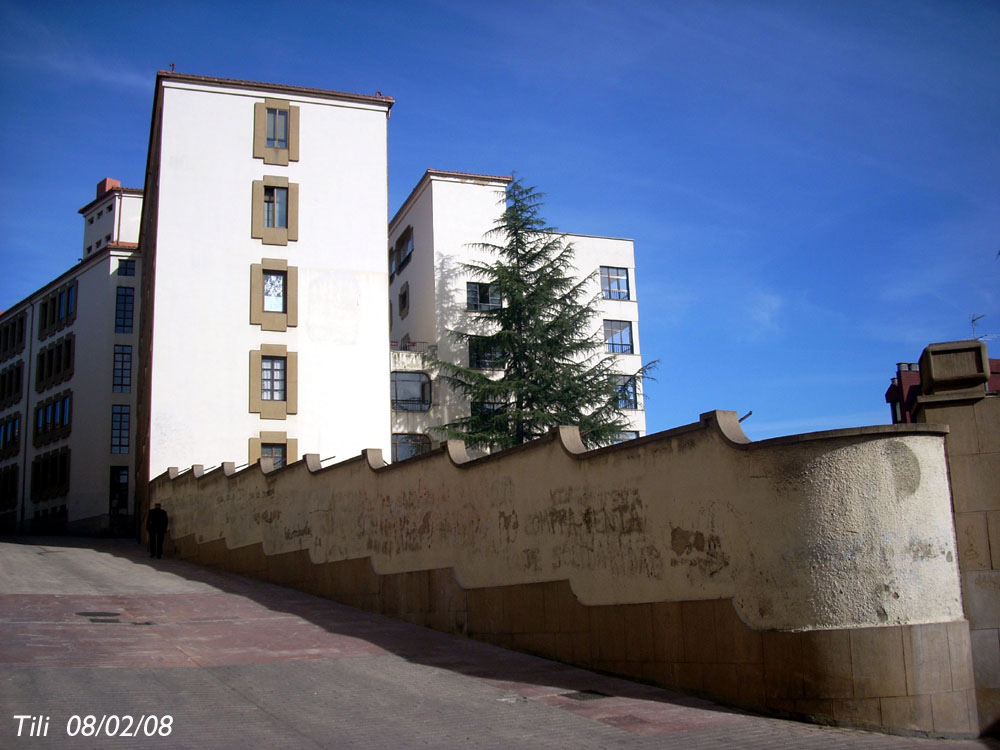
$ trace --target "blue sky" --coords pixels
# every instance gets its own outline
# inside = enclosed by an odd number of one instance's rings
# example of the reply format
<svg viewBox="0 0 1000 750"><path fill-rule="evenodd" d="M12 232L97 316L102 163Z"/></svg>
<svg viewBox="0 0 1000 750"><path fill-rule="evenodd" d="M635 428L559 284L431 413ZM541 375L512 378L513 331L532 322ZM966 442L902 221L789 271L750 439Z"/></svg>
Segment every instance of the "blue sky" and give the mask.
<svg viewBox="0 0 1000 750"><path fill-rule="evenodd" d="M993 2L809 2L697 1L629 2L107 3L7 2L0 6L1 196L16 213L0 241L0 308L9 306L66 269L79 258L83 207L104 175L142 187L155 71L174 63L181 72L391 95L396 101L389 125L390 215L427 168L519 175L547 194L546 218L562 231L635 239L642 356L662 363L646 394L649 431L686 424L712 408L754 412L743 426L752 439L889 421L883 395L897 361L915 361L926 343L970 337L970 316L983 314L977 333L1000 333L1000 4ZM988 342L1000 357L1000 337Z"/></svg>

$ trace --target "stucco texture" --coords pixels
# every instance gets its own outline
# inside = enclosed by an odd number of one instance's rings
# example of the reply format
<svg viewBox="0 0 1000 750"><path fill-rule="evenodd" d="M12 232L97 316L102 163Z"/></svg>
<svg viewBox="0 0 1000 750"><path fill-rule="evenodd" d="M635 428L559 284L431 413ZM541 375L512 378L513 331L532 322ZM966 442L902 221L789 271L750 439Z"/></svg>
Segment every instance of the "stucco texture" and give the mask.
<svg viewBox="0 0 1000 750"><path fill-rule="evenodd" d="M963 617L942 435L925 427L890 427L748 443L729 412L710 412L696 424L586 454L573 430L565 428L523 448L465 463L461 444L451 443L427 456L382 468L375 452L313 473L305 460L266 476L255 466L229 477L220 469L196 479L191 472L171 481L166 475L153 482L154 499L171 510L173 536L196 535L199 542L224 539L230 549L260 542L266 555L304 549L316 563L370 556L378 574L452 566L460 585L471 588L566 579L582 603L592 605L732 597L742 619L752 628L789 630L952 621Z"/></svg>
<svg viewBox="0 0 1000 750"><path fill-rule="evenodd" d="M420 623L571 662L699 692L740 705L846 725L941 734L970 734L977 727L968 628L963 616L942 429L929 425L864 428L749 443L732 412L709 412L695 424L587 453L574 429L562 428L530 444L470 462L461 443L450 442L429 454L385 467L377 450L323 469L315 456L273 472L266 462L230 475L232 464L212 471L167 472L151 483L151 502L161 502L171 515L171 532L178 554Z"/></svg>

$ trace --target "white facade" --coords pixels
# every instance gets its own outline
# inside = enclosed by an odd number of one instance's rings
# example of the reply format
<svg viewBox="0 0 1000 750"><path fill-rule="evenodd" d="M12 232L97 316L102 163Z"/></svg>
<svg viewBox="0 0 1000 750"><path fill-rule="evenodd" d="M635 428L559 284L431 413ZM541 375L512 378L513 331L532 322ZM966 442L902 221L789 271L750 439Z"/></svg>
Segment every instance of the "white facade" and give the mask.
<svg viewBox="0 0 1000 750"><path fill-rule="evenodd" d="M387 228L387 120L392 99L162 72L158 73L144 192L107 177L98 184L96 198L79 211L83 220L82 258L76 266L0 316L0 531L128 532L143 509L146 483L172 466L250 464L267 455L291 463L307 453L343 460L374 446L390 457L395 435L418 435L468 413L469 405L435 379L429 411L391 408L391 370L426 371L423 354L386 346L386 332L394 342L423 342L444 359L468 365L468 347L449 336L451 329L475 333L484 323L466 309L467 283L473 279L461 264L489 257L474 248L501 213L508 178L428 171ZM601 300L603 316L630 323L634 352L616 357L622 374L640 369L632 242L573 235L581 278L607 265L625 270L629 292L624 300ZM412 238L390 271L386 268L384 250ZM641 399L629 414L637 435L646 432Z"/></svg>
<svg viewBox="0 0 1000 750"><path fill-rule="evenodd" d="M151 313L142 343L149 370L141 406L148 429L148 453L139 458L151 479L171 466L255 462L262 445L286 445L288 463L307 452L344 459L367 447L389 448L388 364L385 247L387 236L387 117L391 99L199 77L159 73L146 184L153 186L143 214L142 252L154 261L144 282ZM253 299L254 268L264 266L284 272L289 318L278 327L253 322L261 301ZM285 361L287 388L280 415L254 408L254 397L261 399L261 359L273 355ZM256 118L273 109L288 114L289 142L278 158L256 155ZM268 184L286 190L286 232L277 240L254 228Z"/></svg>
<svg viewBox="0 0 1000 750"><path fill-rule="evenodd" d="M477 280L462 264L494 260L492 255L477 248L503 211L506 187L511 178L428 170L394 217L389 226L390 270L390 335L394 348L413 351L394 351L393 371L424 371L432 380L432 407L425 411L397 408L393 410L393 435L426 435L430 429L469 414L470 402L438 379L417 351L429 348L439 359L468 366L468 345L449 336L449 330L483 335L489 333L480 317L467 310L467 284ZM591 297L599 297L594 336L597 343L604 340L604 320L626 322L631 335L631 352L615 353L617 371L630 376L641 369L633 244L631 240L568 234L566 238L574 247L578 278L593 274ZM628 292L619 294L623 299L606 299L601 296L600 267L624 268ZM645 417L640 386L635 409L625 410L636 436L645 435ZM412 232L412 250L407 257L406 249Z"/></svg>
<svg viewBox="0 0 1000 750"><path fill-rule="evenodd" d="M0 527L7 531L128 532L135 489L134 462L139 318L138 289L142 266L136 247L137 223L128 219L137 216L142 191L99 183L97 199L81 210L86 227L114 227L112 239L91 250L77 265L0 316L0 374L19 370L17 393L0 402L0 496ZM100 210L101 220L87 223Z"/></svg>
<svg viewBox="0 0 1000 750"><path fill-rule="evenodd" d="M123 188L118 180L106 178L97 184L97 198L79 210L84 220L83 243L83 257L85 258L110 244L138 242L142 203L142 189Z"/></svg>

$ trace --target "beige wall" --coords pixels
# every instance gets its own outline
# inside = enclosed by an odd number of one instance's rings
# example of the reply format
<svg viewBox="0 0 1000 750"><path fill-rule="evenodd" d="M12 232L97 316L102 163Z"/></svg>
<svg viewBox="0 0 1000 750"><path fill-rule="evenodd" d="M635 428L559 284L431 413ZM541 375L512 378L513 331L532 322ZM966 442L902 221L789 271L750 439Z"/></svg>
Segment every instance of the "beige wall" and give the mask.
<svg viewBox="0 0 1000 750"><path fill-rule="evenodd" d="M624 674L655 670L647 678L779 713L813 716L852 725L969 734L974 724L967 625L963 619L942 432L931 425L866 428L749 443L731 412L710 412L692 425L584 454L575 430L567 428L526 446L467 463L462 444L453 442L428 455L385 468L377 451L321 470L314 458L266 475L256 466L227 477L228 466L203 475L160 476L151 484L152 502L161 502L171 515L171 532L183 554L291 584L396 616ZM673 661L652 651L633 660L613 658L604 616L615 622L638 606L687 614L690 648ZM513 614L522 598L559 582L568 613L581 606L589 618L586 653L577 654L544 623L525 625ZM857 654L850 664L803 641L809 631ZM425 602L433 571L444 571L449 593L437 606ZM847 670L827 687L804 688L803 676ZM764 643L739 653L719 647L722 629L738 642ZM795 645L786 649L766 633L787 633ZM669 640L669 615L650 635ZM844 701L869 700L861 716ZM739 693L740 673L751 688ZM513 636L533 633L530 645ZM364 588L365 575L379 583Z"/></svg>
<svg viewBox="0 0 1000 750"><path fill-rule="evenodd" d="M946 439L964 604L970 627L979 719L984 730L992 726L995 733L1000 727L1000 394L987 392L984 384L989 372L986 344L966 341L930 345L921 357L922 395L918 398L917 421L947 424L951 430Z"/></svg>

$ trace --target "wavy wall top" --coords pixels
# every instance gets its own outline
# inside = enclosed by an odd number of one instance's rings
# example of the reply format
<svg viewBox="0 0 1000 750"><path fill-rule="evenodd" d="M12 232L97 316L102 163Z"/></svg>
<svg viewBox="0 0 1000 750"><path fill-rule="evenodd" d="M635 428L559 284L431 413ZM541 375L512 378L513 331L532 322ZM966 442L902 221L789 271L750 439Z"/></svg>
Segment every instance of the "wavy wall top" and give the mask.
<svg viewBox="0 0 1000 750"><path fill-rule="evenodd" d="M740 428L734 412L706 412L697 423L595 451L585 451L575 428L560 428L541 440L470 462L462 443L451 441L430 454L386 467L378 450L322 469L316 455L273 472L267 460L234 474L231 463L212 471L169 472L152 481L150 498L169 510L173 537L194 535L200 543L222 538L230 548L261 543L267 555L306 548L314 562L370 557L379 574L453 566L459 583L468 588L565 579L586 605L729 598L751 628L789 630L951 621L963 618L944 444L945 427L928 425L870 427L750 442Z"/></svg>

